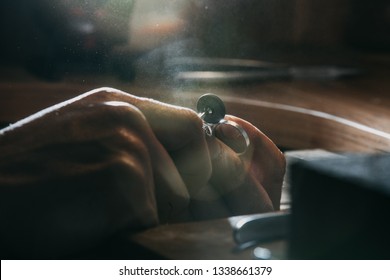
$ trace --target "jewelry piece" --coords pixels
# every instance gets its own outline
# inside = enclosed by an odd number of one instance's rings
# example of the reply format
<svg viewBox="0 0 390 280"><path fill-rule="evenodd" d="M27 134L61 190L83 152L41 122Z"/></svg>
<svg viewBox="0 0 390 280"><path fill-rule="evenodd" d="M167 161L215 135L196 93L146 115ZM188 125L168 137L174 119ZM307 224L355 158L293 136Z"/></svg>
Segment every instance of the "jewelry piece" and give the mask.
<svg viewBox="0 0 390 280"><path fill-rule="evenodd" d="M238 154L242 154L246 151L250 144L250 140L248 135L244 128L235 122L230 120L226 120L224 119L226 112L225 106L222 100L217 96L213 94L208 93L201 96L198 100L197 105L197 109L199 117L203 120L203 128L207 136L214 136L216 135L215 131L218 126L223 125L229 126L236 130L239 133L242 143L238 149L238 145L235 150ZM217 137L221 140L225 142L221 137ZM238 143L241 141L237 139Z"/></svg>

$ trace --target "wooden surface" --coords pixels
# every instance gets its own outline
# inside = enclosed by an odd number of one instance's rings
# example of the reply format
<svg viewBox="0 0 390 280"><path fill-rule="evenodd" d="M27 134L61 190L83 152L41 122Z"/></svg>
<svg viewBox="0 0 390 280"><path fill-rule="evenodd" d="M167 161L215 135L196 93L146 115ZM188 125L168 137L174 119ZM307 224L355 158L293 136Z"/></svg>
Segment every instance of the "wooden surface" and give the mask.
<svg viewBox="0 0 390 280"><path fill-rule="evenodd" d="M257 245L268 249L273 253L272 259L286 259L286 241L282 240L275 240L271 242L262 243L243 249L239 249L233 238L232 226L235 218L239 219L241 217L235 217L228 219L222 219L207 221L167 225L160 226L135 235L131 238L135 243L143 246L157 254L167 259L196 259L200 260L249 259L254 259L253 250Z"/></svg>
<svg viewBox="0 0 390 280"><path fill-rule="evenodd" d="M252 215L247 215L214 220L188 223L163 225L149 230L144 231L132 236L131 239L136 244L149 250L157 256L167 259L254 259L253 250L258 246L268 249L271 253L271 259L288 259L288 244L287 239L277 239L252 245L246 248L239 249L238 244L234 241L233 234L234 225L244 217L249 217ZM286 152L287 165L287 169L282 190L282 196L281 203L282 211L289 211L291 204L290 195L289 168L292 162L297 159L305 159L337 157L339 155L322 150L306 150Z"/></svg>
<svg viewBox="0 0 390 280"><path fill-rule="evenodd" d="M5 124L14 122L39 110L92 89L103 86L111 86L137 95L151 97L162 101L194 108L198 97L207 92L217 93L225 102L228 112L251 121L270 137L278 146L289 149L323 149L331 151L356 152L390 151L390 66L390 59L386 57L371 57L363 61L364 71L361 76L343 80L317 81L268 81L243 85L214 85L180 86L167 84L152 80L140 79L133 83L122 82L110 76L101 76L85 74L67 76L61 81L55 83L38 80L19 69L2 69L3 74L0 79L0 123ZM228 219L219 220L185 224L167 225L152 229L131 237L132 241L146 248L158 256L175 259L249 259L253 257L251 249L238 252L234 252L235 245L231 233L231 225ZM284 258L286 244L282 241L264 244L277 252L274 258Z"/></svg>
<svg viewBox="0 0 390 280"><path fill-rule="evenodd" d="M19 69L3 69L3 74L0 80L0 123L4 125L10 123L46 107L97 87L111 86L137 95L151 97L162 101L194 108L197 98L205 92L212 92L217 94L225 101L228 112L251 121L270 137L279 146L290 149L311 149L320 148L333 151L390 151L390 57L386 56L363 58L359 65L363 73L359 76L341 80L307 81L302 80L292 81L266 81L242 85L198 85L194 86L174 85L156 80L140 79L132 83L123 82L111 76L101 76L84 73L71 75L56 83L38 80Z"/></svg>

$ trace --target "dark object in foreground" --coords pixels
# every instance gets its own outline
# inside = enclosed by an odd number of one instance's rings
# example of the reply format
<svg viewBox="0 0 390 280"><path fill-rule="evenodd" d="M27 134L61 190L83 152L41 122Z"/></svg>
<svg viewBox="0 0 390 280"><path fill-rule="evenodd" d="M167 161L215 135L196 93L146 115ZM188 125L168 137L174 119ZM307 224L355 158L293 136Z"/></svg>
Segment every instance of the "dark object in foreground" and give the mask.
<svg viewBox="0 0 390 280"><path fill-rule="evenodd" d="M289 244L289 259L390 259L390 254L390 198L390 155L348 155L343 157L309 161L298 161L292 165L291 175L292 197L291 235Z"/></svg>

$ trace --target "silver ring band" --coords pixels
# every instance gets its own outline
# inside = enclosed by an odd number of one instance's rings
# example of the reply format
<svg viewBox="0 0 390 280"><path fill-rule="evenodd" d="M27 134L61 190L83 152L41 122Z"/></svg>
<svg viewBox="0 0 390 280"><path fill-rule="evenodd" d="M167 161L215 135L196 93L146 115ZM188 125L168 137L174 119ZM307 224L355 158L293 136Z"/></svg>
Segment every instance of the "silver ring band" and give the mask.
<svg viewBox="0 0 390 280"><path fill-rule="evenodd" d="M236 123L236 122L224 119L222 119L219 124L228 125L229 125L237 129L244 139L245 140L246 148L243 152L239 153L240 154L245 153L246 149L249 147L250 143L250 139L247 133L243 127Z"/></svg>
<svg viewBox="0 0 390 280"><path fill-rule="evenodd" d="M218 125L229 125L236 129L244 139L245 141L245 150L241 152L237 152L237 154L241 154L245 153L250 144L250 139L247 133L244 128L235 122L233 121L222 119L219 123L215 124L211 124L204 122L203 124L203 128L207 136L214 136L215 134L215 130Z"/></svg>

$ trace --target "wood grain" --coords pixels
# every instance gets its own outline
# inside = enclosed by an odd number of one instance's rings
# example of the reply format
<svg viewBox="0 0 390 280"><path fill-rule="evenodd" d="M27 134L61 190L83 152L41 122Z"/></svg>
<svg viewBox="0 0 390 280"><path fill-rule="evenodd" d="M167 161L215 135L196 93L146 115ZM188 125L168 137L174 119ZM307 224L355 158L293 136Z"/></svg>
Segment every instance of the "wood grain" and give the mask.
<svg viewBox="0 0 390 280"><path fill-rule="evenodd" d="M390 82L388 78L390 74L390 58L373 56L363 63L364 72L359 76L350 79L321 81L273 81L240 85L215 84L211 85L173 85L160 80L150 80L142 78L133 83L126 83L109 76L80 75L68 77L58 83L50 83L38 80L21 72L19 77L16 73L12 79L0 79L0 123L5 124L14 122L34 112L92 89L103 86L112 86L136 95L149 97L175 104L194 108L198 97L207 92L218 94L226 103L228 113L239 116L250 121L265 133L279 146L288 149L322 149L345 152L370 152L390 150Z"/></svg>

